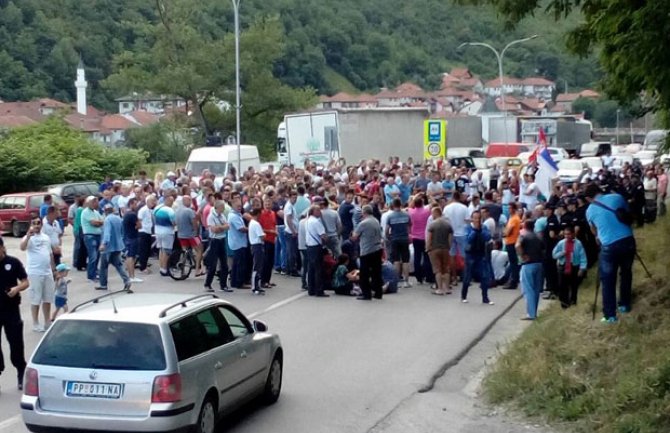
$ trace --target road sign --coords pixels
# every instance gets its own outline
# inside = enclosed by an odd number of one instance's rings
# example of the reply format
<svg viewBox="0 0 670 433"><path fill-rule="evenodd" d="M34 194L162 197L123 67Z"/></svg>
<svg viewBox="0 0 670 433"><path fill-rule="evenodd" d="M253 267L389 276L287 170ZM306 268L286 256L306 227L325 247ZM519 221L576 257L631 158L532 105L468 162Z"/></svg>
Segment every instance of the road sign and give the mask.
<svg viewBox="0 0 670 433"><path fill-rule="evenodd" d="M426 160L443 158L446 157L446 148L447 122L443 120L426 120L424 124L424 157Z"/></svg>

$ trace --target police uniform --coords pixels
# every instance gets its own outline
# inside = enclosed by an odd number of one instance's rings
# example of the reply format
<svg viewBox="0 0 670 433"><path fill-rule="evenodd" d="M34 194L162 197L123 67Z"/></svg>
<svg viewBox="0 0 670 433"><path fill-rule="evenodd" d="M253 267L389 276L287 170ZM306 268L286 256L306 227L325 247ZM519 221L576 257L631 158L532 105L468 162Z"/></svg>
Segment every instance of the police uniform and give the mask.
<svg viewBox="0 0 670 433"><path fill-rule="evenodd" d="M24 352L23 329L23 322L21 318L19 308L21 300L20 294L10 298L7 293L21 281L27 280L27 274L23 265L17 258L6 255L0 262L0 335L4 331L7 338L10 351L10 358L12 365L16 368L19 387L21 390L23 377L26 366ZM0 347L0 374L4 371L5 367L4 358Z"/></svg>

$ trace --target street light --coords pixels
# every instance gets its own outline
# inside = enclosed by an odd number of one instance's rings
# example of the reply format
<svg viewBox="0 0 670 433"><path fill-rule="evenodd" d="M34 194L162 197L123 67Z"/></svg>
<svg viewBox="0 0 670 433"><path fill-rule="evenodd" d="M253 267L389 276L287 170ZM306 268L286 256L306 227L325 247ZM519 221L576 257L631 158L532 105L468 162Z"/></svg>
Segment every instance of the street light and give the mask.
<svg viewBox="0 0 670 433"><path fill-rule="evenodd" d="M498 62L499 76L502 101L502 107L504 114L504 120L505 142L506 144L508 141L507 126L507 114L505 96L503 69L503 62L506 51L511 47L517 44L529 41L538 37L538 35L533 35L526 38L515 40L507 44L500 52L489 44L480 42L466 42L459 45L458 50L466 46L480 46L485 47L493 51Z"/></svg>
<svg viewBox="0 0 670 433"><path fill-rule="evenodd" d="M235 68L236 80L236 133L237 155L237 177L241 176L241 149L240 145L241 133L241 122L240 117L241 113L240 76L240 39L239 14L240 0L232 0L234 14L235 36L235 58L236 64Z"/></svg>

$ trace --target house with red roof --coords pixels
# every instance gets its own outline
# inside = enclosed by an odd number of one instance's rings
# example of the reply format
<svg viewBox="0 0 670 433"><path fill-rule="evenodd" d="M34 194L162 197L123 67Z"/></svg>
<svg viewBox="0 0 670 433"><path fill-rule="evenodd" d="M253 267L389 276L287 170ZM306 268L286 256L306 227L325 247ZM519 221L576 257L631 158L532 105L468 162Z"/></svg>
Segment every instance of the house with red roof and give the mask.
<svg viewBox="0 0 670 433"><path fill-rule="evenodd" d="M374 108L378 106L378 101L374 96L367 94L352 95L344 92L340 92L332 96L328 96L324 95L319 98L319 102L316 107L322 109L327 109L331 108L335 109L342 108Z"/></svg>

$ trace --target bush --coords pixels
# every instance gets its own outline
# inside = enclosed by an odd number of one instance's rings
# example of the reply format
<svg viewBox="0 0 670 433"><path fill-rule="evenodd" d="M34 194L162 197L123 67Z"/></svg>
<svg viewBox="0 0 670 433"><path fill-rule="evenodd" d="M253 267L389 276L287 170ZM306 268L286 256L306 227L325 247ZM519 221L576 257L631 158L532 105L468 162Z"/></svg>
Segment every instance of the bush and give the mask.
<svg viewBox="0 0 670 433"><path fill-rule="evenodd" d="M110 148L92 141L84 134L70 128L61 118L51 118L44 122L36 125L14 129L0 138L0 193L38 190L46 185L71 181L88 180L102 180L106 174L118 178L129 176L140 165L146 162L147 156L145 152L139 150Z"/></svg>

